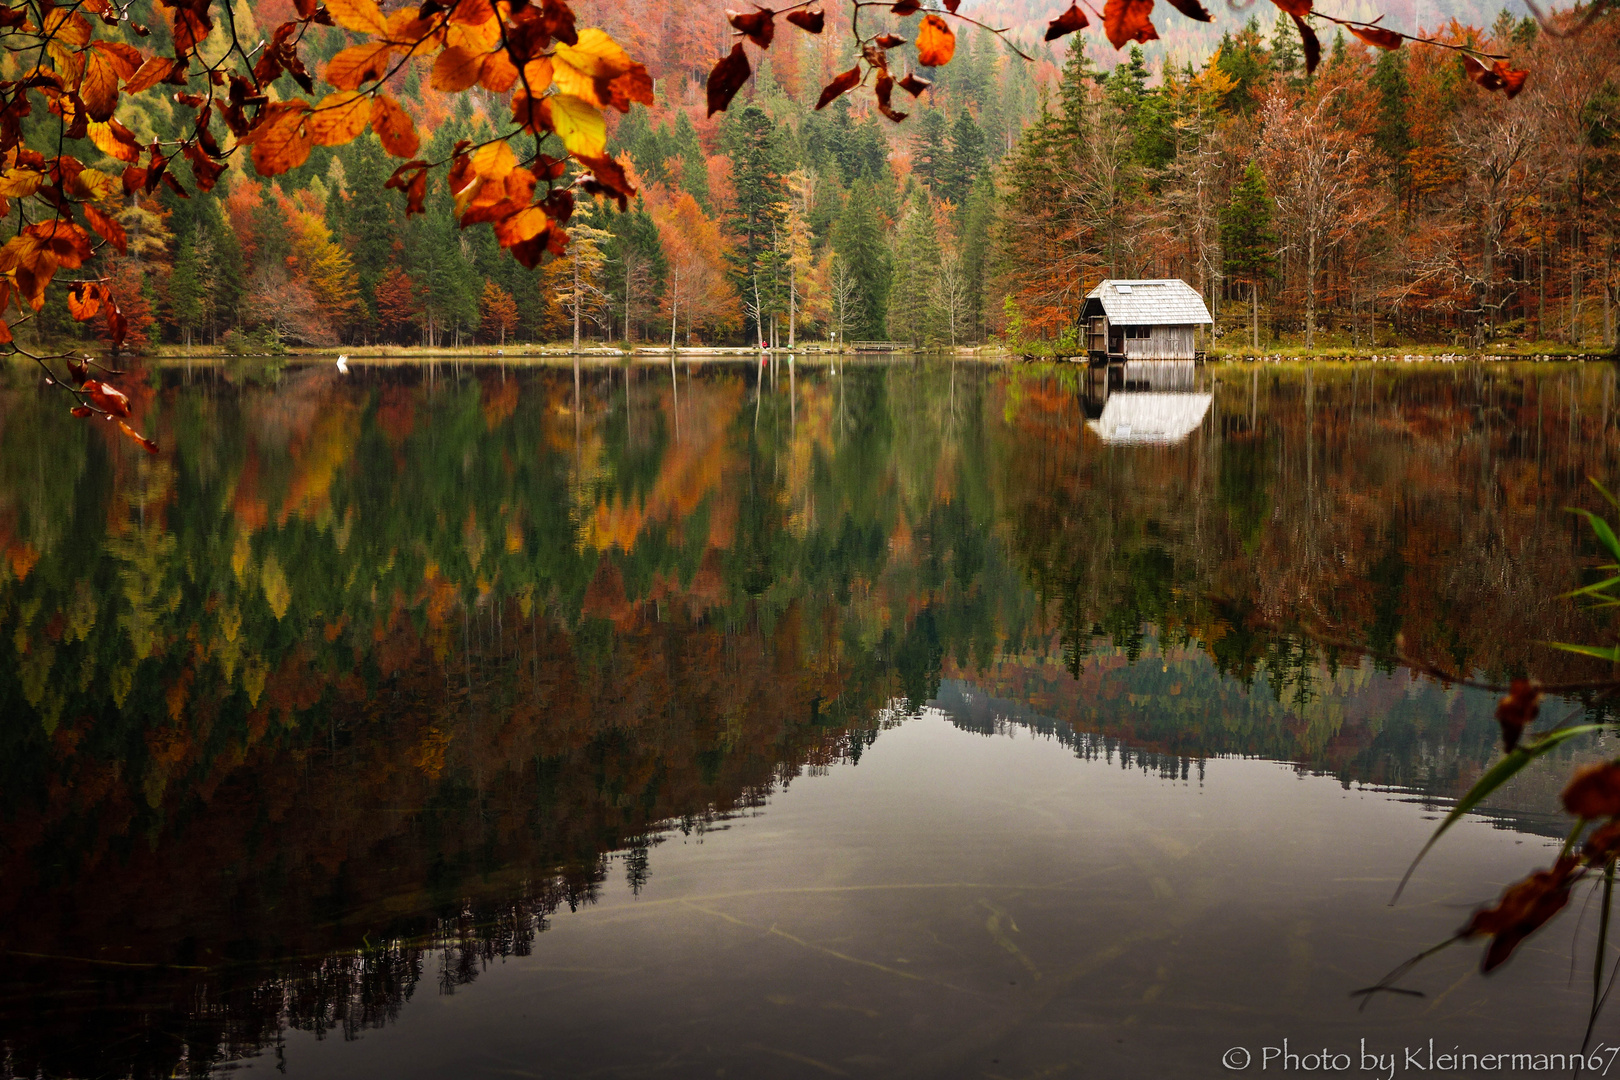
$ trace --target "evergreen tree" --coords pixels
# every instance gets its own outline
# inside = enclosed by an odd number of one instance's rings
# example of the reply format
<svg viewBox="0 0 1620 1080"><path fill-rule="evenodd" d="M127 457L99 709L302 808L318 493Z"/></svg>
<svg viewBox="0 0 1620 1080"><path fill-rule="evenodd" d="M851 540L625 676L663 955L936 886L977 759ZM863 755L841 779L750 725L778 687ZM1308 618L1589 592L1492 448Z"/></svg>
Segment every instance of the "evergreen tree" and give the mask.
<svg viewBox="0 0 1620 1080"><path fill-rule="evenodd" d="M976 340L983 338L985 331L983 306L988 280L991 235L996 216L997 192L990 174L986 171L977 178L960 215L959 241L963 273L966 279L970 306L966 336Z"/></svg>
<svg viewBox="0 0 1620 1080"><path fill-rule="evenodd" d="M1377 95L1378 116L1373 135L1373 143L1385 156L1395 177L1398 190L1405 191L1408 177L1407 159L1414 145L1409 124L1410 85L1407 68L1407 51L1389 51L1379 56L1369 83Z"/></svg>
<svg viewBox="0 0 1620 1080"><path fill-rule="evenodd" d="M394 168L375 135L366 133L349 145L345 163L348 189L341 230L335 230L353 255L364 312L361 321L369 328L376 325L377 313L375 295L378 283L398 258L402 226L397 195L383 187Z"/></svg>
<svg viewBox="0 0 1620 1080"><path fill-rule="evenodd" d="M1228 33L1223 36L1219 48L1217 66L1235 84L1226 96L1224 104L1228 111L1243 115L1249 115L1258 103L1259 93L1270 72L1270 56L1261 39L1260 26L1256 18L1251 17L1236 37Z"/></svg>
<svg viewBox="0 0 1620 1080"><path fill-rule="evenodd" d="M173 318L185 344L189 346L193 343L193 334L200 329L205 312L206 292L199 265L197 246L191 234L195 231L189 228L177 251L169 279L169 301Z"/></svg>
<svg viewBox="0 0 1620 1080"><path fill-rule="evenodd" d="M774 123L760 107L750 104L722 129L722 146L732 161L735 204L728 221L734 242L731 257L734 282L750 309L758 341L767 339L770 316L784 310L782 303L778 246L787 194L782 176Z"/></svg>
<svg viewBox="0 0 1620 1080"><path fill-rule="evenodd" d="M890 339L919 345L937 343L941 338L940 320L931 286L940 272L941 252L933 209L926 195L919 190L912 199L900 225L888 319Z"/></svg>
<svg viewBox="0 0 1620 1080"><path fill-rule="evenodd" d="M1303 55L1297 31L1289 15L1280 11L1271 34L1271 48L1270 67L1274 76L1293 87L1301 86L1304 80Z"/></svg>
<svg viewBox="0 0 1620 1080"><path fill-rule="evenodd" d="M1272 206L1265 178L1257 164L1251 160L1222 214L1221 233L1226 272L1230 275L1248 283L1251 295L1253 346L1258 349L1258 296L1261 283L1270 276L1275 263L1276 236L1272 226Z"/></svg>
<svg viewBox="0 0 1620 1080"><path fill-rule="evenodd" d="M912 143L912 176L931 194L937 194L944 174L947 170L946 155L946 121L940 109L927 109L918 123Z"/></svg>
<svg viewBox="0 0 1620 1080"><path fill-rule="evenodd" d="M877 339L884 335L888 319L891 265L884 239L872 180L863 180L853 188L833 229L832 241L835 252L856 282L861 320L851 332L860 338Z"/></svg>
<svg viewBox="0 0 1620 1080"><path fill-rule="evenodd" d="M965 109L958 116L950 131L950 147L941 176L941 193L959 207L963 206L984 167L985 159L984 134L970 114Z"/></svg>
<svg viewBox="0 0 1620 1080"><path fill-rule="evenodd" d="M657 226L641 199L628 212L608 214L606 224L611 237L604 245L606 289L613 316L620 320L627 340L633 336L638 314L654 311L667 279L668 265Z"/></svg>
<svg viewBox="0 0 1620 1080"><path fill-rule="evenodd" d="M670 142L673 152L680 160L679 185L694 197L707 213L711 209L706 158L697 133L685 109L677 110Z"/></svg>

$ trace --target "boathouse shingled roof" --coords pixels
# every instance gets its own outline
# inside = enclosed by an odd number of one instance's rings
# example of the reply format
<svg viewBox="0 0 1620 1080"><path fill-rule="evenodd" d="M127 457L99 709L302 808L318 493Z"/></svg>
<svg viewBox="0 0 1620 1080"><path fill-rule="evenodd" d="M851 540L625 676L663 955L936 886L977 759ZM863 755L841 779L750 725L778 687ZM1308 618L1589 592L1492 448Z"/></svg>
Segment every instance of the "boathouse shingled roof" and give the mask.
<svg viewBox="0 0 1620 1080"><path fill-rule="evenodd" d="M1098 301L1111 324L1178 326L1209 324L1213 321L1200 294L1185 282L1178 279L1148 279L1138 280L1110 279L1104 281L1087 294L1087 315L1092 314L1092 300Z"/></svg>

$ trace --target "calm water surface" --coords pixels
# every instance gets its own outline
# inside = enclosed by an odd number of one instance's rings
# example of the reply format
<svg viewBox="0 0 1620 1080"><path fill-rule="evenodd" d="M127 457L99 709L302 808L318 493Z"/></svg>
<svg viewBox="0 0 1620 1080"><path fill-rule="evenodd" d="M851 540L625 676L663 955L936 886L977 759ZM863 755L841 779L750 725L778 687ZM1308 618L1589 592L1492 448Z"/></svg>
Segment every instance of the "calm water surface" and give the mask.
<svg viewBox="0 0 1620 1080"><path fill-rule="evenodd" d="M78 420L24 374L0 382L0 1076L149 1077L233 1070L301 1076L1218 1077L1243 1047L1257 1073L1283 1070L1267 1048L1350 1054L1353 1075L1413 1075L1406 1049L1555 1052L1579 1048L1586 986L1568 976L1574 918L1555 925L1488 980L1469 946L1438 957L1407 982L1427 996L1381 999L1359 1012L1348 993L1439 938L1557 847L1556 793L1572 761L1606 752L1589 743L1521 779L1447 837L1394 908L1392 886L1445 808L1493 759L1493 700L1300 635L1299 626L1489 677L1591 678L1595 671L1534 641L1602 639L1614 629L1558 598L1599 561L1565 506L1598 507L1584 477L1614 477L1620 442L1612 369L1597 366L1205 368L1189 386L1088 400L1073 369L905 361L754 376L751 365L587 369L577 403L571 372L544 368L292 368L271 383L197 369L154 372L132 396L160 457ZM1597 1036L1620 1044L1620 1013Z"/></svg>

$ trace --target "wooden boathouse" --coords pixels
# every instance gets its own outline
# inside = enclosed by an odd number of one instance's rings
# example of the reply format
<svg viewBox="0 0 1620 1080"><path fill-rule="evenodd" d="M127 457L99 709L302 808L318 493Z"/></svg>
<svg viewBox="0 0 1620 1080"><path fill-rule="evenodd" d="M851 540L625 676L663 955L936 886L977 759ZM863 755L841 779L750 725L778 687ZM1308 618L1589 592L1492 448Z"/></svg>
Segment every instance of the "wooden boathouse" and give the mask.
<svg viewBox="0 0 1620 1080"><path fill-rule="evenodd" d="M1120 365L1138 361L1174 361L1191 362L1198 359L1197 329L1213 322L1201 295L1185 282L1178 279L1125 280L1109 278L1088 293L1081 314L1088 356L1093 366Z"/></svg>

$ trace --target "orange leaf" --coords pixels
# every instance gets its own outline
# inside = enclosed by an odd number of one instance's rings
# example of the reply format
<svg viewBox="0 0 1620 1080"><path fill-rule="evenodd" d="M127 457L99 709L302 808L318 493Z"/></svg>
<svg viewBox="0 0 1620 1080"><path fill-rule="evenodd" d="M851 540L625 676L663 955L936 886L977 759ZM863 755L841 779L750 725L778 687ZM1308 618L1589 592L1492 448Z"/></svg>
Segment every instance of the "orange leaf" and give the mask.
<svg viewBox="0 0 1620 1080"><path fill-rule="evenodd" d="M302 164L308 158L313 142L305 125L309 105L302 98L287 102L272 103L262 114L256 126L238 141L251 145L253 165L261 175L270 176L281 174Z"/></svg>
<svg viewBox="0 0 1620 1080"><path fill-rule="evenodd" d="M453 93L465 90L477 83L485 62L485 54L479 54L461 46L452 46L444 50L436 59L433 66L430 85L437 90Z"/></svg>
<svg viewBox="0 0 1620 1080"><path fill-rule="evenodd" d="M373 99L371 115L372 127L388 153L397 157L412 158L419 148L419 140L413 120L396 101L380 93Z"/></svg>
<svg viewBox="0 0 1620 1080"><path fill-rule="evenodd" d="M135 430L127 423L122 420L117 420L118 426L125 435L138 443L151 454L157 454L159 450L158 444L154 441L145 437Z"/></svg>
<svg viewBox="0 0 1620 1080"><path fill-rule="evenodd" d="M364 132L369 118L369 104L365 96L354 90L338 90L322 99L305 122L310 136L315 145L332 146L347 144Z"/></svg>
<svg viewBox="0 0 1620 1080"><path fill-rule="evenodd" d="M916 39L917 63L925 67L935 67L947 65L953 57L956 44L955 35L945 21L937 15L927 14L922 19Z"/></svg>
<svg viewBox="0 0 1620 1080"><path fill-rule="evenodd" d="M504 50L498 50L487 56L478 82L486 89L497 94L507 93L518 82L519 72ZM532 60L525 68L535 68L538 62ZM547 82L551 81L547 75Z"/></svg>
<svg viewBox="0 0 1620 1080"><path fill-rule="evenodd" d="M172 58L154 56L144 61L136 72L126 80L125 92L132 95L140 93L155 85L169 75L174 65Z"/></svg>
<svg viewBox="0 0 1620 1080"><path fill-rule="evenodd" d="M119 78L127 82L135 76L145 59L142 53L134 47L125 43L100 40L91 42L91 47L106 56L112 63Z"/></svg>
<svg viewBox="0 0 1620 1080"><path fill-rule="evenodd" d="M388 23L375 0L327 0L326 7L329 15L338 25L358 33L373 35L382 35L388 32Z"/></svg>
<svg viewBox="0 0 1620 1080"><path fill-rule="evenodd" d="M87 134L93 144L104 153L128 164L136 164L140 158L140 147L131 132L114 118L104 122L93 122L88 125Z"/></svg>
<svg viewBox="0 0 1620 1080"><path fill-rule="evenodd" d="M85 61L85 70L79 86L80 97L90 118L96 121L106 121L111 119L116 109L118 98L118 76L112 60L100 50L90 50L83 54Z"/></svg>
<svg viewBox="0 0 1620 1080"><path fill-rule="evenodd" d="M368 43L347 48L339 52L329 61L323 74L324 80L337 89L346 90L356 89L366 82L382 78L388 69L392 47L386 43Z"/></svg>
<svg viewBox="0 0 1620 1080"><path fill-rule="evenodd" d="M110 216L90 205L82 206L86 218L95 232L101 236L121 254L127 254L127 235L122 225Z"/></svg>
<svg viewBox="0 0 1620 1080"><path fill-rule="evenodd" d="M93 318L101 309L104 290L104 286L93 282L79 282L71 286L67 295L67 305L70 316L76 321L83 322Z"/></svg>
<svg viewBox="0 0 1620 1080"><path fill-rule="evenodd" d="M1105 35L1116 49L1122 48L1125 43L1133 41L1143 43L1159 39L1150 19L1154 0L1107 0L1103 11Z"/></svg>

